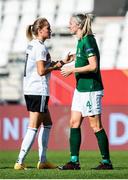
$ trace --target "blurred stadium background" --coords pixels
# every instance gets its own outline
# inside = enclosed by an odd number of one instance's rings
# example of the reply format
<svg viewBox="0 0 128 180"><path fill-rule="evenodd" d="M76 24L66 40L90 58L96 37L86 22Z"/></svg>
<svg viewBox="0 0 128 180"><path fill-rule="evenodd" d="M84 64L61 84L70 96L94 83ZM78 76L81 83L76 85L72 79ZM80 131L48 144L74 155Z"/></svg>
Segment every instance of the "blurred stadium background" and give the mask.
<svg viewBox="0 0 128 180"><path fill-rule="evenodd" d="M26 130L28 119L28 114L26 110L22 90L22 82L25 56L25 52L27 41L25 34L26 26L34 21L38 17L46 17L49 21L52 27L52 38L46 42L51 54L53 61L64 57L69 52L75 52L76 39L72 37L67 28L71 14L74 13L90 13L94 14L93 23L93 31L96 36L100 51L101 57L101 68L105 91L105 95L103 99L103 123L106 127L109 138L111 149L128 149L128 67L128 12L128 0L109 0L105 1L101 0L0 0L0 150L9 149L18 149ZM51 99L49 104L53 120L54 123L49 147L52 149L66 149L68 146L68 123L70 116L70 110L71 100L75 83L73 76L66 79L61 76L59 72L52 73L50 88L51 88ZM97 149L97 145L95 142L95 137L88 126L88 122L82 125L83 131L82 149ZM37 148L37 144L35 144L33 148Z"/></svg>

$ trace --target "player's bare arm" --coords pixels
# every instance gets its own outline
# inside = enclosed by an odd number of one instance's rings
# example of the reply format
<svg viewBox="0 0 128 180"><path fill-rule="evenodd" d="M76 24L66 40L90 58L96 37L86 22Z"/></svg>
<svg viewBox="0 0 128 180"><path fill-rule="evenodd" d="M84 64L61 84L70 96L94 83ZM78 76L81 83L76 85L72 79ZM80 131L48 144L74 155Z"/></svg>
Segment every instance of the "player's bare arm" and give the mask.
<svg viewBox="0 0 128 180"><path fill-rule="evenodd" d="M62 67L61 70L61 74L66 77L73 73L77 73L75 72L79 73L83 73L83 74L91 72L96 72L97 70L97 66L98 68L97 64L97 60L96 56L93 56L89 58L88 59L89 64L85 66L76 68L77 67L72 66L68 67Z"/></svg>
<svg viewBox="0 0 128 180"><path fill-rule="evenodd" d="M41 61L37 61L37 71L40 76L46 75L48 73L54 70L57 70L62 66L60 62L58 62L52 63L50 67L46 68L45 65L45 61L39 60Z"/></svg>

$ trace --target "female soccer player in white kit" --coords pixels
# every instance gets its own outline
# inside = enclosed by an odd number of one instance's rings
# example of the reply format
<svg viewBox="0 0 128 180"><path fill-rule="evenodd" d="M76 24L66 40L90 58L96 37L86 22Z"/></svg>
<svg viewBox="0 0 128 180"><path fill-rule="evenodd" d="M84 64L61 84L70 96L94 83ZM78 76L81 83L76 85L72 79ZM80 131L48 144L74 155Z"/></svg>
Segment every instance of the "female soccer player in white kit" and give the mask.
<svg viewBox="0 0 128 180"><path fill-rule="evenodd" d="M38 128L41 126L38 137L39 155L39 161L37 165L37 169L42 169L46 168L48 169L55 168L57 167L53 164L47 161L46 154L50 130L52 125L52 123L50 115L48 108L49 92L49 85L50 73L53 69L54 71L62 65L59 63L53 63L51 62L51 58L47 48L44 43L45 40L50 38L51 34L51 30L49 22L44 18L37 18L33 24L28 26L26 33L27 37L30 41L28 44L26 51L26 60L24 74L24 87L23 85L25 99L27 107L27 109L29 112L29 122L27 131L22 143L18 159L14 166L14 169L18 170L25 169L24 160L31 147L34 142L37 132ZM43 126L40 125L43 124Z"/></svg>

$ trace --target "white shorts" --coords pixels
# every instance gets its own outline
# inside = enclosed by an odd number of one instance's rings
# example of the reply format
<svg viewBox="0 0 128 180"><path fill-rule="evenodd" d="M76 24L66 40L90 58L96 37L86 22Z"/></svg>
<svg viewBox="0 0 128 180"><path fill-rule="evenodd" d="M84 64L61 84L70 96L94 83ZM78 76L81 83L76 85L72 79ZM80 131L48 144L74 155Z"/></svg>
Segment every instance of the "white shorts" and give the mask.
<svg viewBox="0 0 128 180"><path fill-rule="evenodd" d="M101 100L103 96L104 93L102 89L102 91L86 92L80 92L76 89L75 89L73 98L71 110L74 111L76 111L81 112L82 116L83 117L90 116L94 115L101 114L101 109L102 111L101 104Z"/></svg>

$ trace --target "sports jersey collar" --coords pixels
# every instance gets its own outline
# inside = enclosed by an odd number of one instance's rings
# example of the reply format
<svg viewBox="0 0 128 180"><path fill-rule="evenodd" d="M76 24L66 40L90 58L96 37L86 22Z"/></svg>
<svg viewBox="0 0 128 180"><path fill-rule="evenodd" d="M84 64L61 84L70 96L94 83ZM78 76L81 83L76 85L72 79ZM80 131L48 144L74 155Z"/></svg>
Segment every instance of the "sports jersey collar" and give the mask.
<svg viewBox="0 0 128 180"><path fill-rule="evenodd" d="M37 40L42 44L43 44L45 43L41 40Z"/></svg>
<svg viewBox="0 0 128 180"><path fill-rule="evenodd" d="M40 40L36 38L35 40L42 44L44 44L44 41Z"/></svg>

